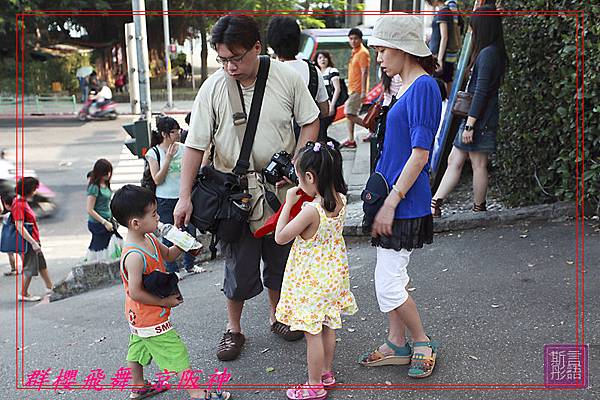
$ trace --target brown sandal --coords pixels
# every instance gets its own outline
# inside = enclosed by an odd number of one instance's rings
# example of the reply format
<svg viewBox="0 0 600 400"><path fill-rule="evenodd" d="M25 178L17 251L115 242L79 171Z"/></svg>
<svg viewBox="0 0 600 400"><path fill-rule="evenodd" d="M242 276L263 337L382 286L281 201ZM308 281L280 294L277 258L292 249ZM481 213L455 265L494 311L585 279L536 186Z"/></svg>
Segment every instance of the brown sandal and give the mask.
<svg viewBox="0 0 600 400"><path fill-rule="evenodd" d="M218 347L217 358L221 361L231 361L236 359L240 354L242 350L243 346L245 342L245 337L242 333L232 332L228 329L223 335L223 336Z"/></svg>
<svg viewBox="0 0 600 400"><path fill-rule="evenodd" d="M290 342L302 339L304 336L304 331L291 331L289 326L278 321L275 321L271 326L271 331L281 337L285 340Z"/></svg>
<svg viewBox="0 0 600 400"><path fill-rule="evenodd" d="M431 202L432 216L435 218L440 218L441 216L441 207L444 203L444 199L442 198L434 199L432 198Z"/></svg>
<svg viewBox="0 0 600 400"><path fill-rule="evenodd" d="M472 210L474 212L483 212L487 211L486 203L485 201L479 204L475 203L474 204Z"/></svg>

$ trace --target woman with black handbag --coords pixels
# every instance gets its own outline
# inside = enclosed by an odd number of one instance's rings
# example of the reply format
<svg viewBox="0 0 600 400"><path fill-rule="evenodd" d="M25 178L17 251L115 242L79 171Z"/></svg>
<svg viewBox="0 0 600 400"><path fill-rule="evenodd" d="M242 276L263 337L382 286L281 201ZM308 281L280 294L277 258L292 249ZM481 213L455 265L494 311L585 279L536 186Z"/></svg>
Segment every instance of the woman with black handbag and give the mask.
<svg viewBox="0 0 600 400"><path fill-rule="evenodd" d="M442 104L438 85L431 75L436 70L436 62L424 41L422 21L418 17L406 15L381 17L375 24L369 45L375 47L383 71L390 77L400 74L403 84L396 101L387 113L386 132L375 174L370 177L363 195L365 216L373 218L371 231L373 245L377 247L377 262L375 270L375 289L380 310L388 314L389 332L384 343L376 349L361 356L359 362L365 366L402 365L411 364L408 371L409 377L424 378L431 374L435 364L437 344L425 333L416 304L405 288L409 281L407 270L412 250L433 242L433 222L429 208L431 198L428 173L429 167L429 155L432 150L434 137L440 122ZM413 341L412 347L406 340L407 328Z"/></svg>
<svg viewBox="0 0 600 400"><path fill-rule="evenodd" d="M467 118L461 123L448 159L448 165L443 177L431 203L431 211L434 217L441 217L441 207L447 195L452 191L459 181L465 161L470 158L473 175L474 212L486 211L486 195L488 184L488 171L487 166L489 157L496 149L496 136L499 124L499 107L498 90L501 84L508 65L508 59L504 43L501 16L492 14L475 14L470 19L469 23L473 33L474 48L469 67L472 71L467 90L472 96ZM475 11L495 11L495 6L483 6Z"/></svg>

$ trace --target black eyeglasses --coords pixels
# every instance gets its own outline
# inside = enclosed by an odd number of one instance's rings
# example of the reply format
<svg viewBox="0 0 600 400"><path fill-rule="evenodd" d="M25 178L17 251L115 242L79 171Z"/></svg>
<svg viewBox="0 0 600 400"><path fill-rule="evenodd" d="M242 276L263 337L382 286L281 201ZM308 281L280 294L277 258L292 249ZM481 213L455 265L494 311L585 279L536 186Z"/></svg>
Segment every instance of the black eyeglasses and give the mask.
<svg viewBox="0 0 600 400"><path fill-rule="evenodd" d="M242 55L226 58L218 56L216 57L216 61L221 64L224 65L229 64L227 63L232 63L236 65L240 63L242 60L253 48L251 48L242 54Z"/></svg>

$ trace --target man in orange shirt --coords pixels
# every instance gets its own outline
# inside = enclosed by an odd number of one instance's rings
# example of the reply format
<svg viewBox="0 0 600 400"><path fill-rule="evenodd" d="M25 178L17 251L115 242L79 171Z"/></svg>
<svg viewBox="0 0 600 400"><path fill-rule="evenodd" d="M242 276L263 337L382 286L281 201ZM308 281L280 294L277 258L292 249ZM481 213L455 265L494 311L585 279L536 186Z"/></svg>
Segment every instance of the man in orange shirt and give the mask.
<svg viewBox="0 0 600 400"><path fill-rule="evenodd" d="M362 126L362 120L358 117L362 104L363 100L366 95L370 61L370 55L368 49L362 44L362 33L360 29L356 28L352 28L348 35L349 43L352 48L352 54L348 66L348 75L347 84L349 97L345 104L345 115L348 121L348 139L341 143L341 147L356 148L356 142L354 139L354 128L355 124Z"/></svg>

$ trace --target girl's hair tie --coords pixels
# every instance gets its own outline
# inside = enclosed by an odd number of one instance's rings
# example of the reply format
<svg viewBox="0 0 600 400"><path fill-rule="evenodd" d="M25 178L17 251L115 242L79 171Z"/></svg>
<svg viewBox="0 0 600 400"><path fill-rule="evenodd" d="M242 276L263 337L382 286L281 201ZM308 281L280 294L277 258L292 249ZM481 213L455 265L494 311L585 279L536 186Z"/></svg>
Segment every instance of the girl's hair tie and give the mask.
<svg viewBox="0 0 600 400"><path fill-rule="evenodd" d="M331 149L335 149L335 147L332 141L329 141L326 143L329 148Z"/></svg>
<svg viewBox="0 0 600 400"><path fill-rule="evenodd" d="M321 144L320 142L316 142L313 147L313 151L315 152L319 152L321 149Z"/></svg>

